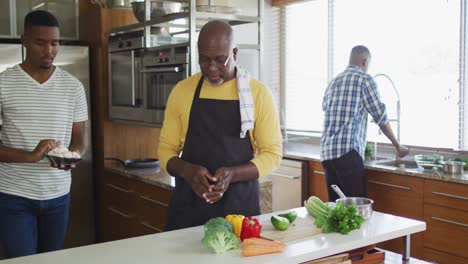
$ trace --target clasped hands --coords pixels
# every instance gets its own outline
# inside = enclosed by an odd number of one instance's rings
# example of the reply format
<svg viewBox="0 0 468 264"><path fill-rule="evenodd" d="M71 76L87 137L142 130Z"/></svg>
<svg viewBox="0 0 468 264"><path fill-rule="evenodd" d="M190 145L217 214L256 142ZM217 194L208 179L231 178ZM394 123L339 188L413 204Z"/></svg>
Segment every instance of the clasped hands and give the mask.
<svg viewBox="0 0 468 264"><path fill-rule="evenodd" d="M204 199L208 203L212 204L217 202L220 200L230 184L234 175L234 169L227 167L222 167L217 170L213 176L205 167L197 165L190 164L185 178L191 186L193 191L200 197Z"/></svg>

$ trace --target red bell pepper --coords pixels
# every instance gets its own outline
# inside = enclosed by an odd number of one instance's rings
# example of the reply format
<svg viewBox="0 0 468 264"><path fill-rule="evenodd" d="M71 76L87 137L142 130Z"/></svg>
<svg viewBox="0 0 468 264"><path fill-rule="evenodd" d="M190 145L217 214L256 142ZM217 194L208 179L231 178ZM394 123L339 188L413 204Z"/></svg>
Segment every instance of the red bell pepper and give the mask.
<svg viewBox="0 0 468 264"><path fill-rule="evenodd" d="M262 226L258 219L255 218L250 216L251 217L245 217L243 220L242 228L240 237L242 241L247 238L259 238L261 232Z"/></svg>

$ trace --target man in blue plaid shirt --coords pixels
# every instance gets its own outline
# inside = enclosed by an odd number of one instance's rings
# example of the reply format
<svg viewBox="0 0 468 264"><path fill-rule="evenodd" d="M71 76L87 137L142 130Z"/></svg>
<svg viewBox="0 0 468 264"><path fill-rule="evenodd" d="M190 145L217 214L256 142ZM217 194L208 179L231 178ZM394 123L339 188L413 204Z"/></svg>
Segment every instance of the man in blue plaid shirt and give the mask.
<svg viewBox="0 0 468 264"><path fill-rule="evenodd" d="M330 185L334 184L339 186L348 197L367 197L364 160L367 126L367 117L369 112L375 122L396 148L399 157L403 157L409 153L409 149L399 143L393 133L387 117L385 105L381 100L373 77L367 73L371 57L369 50L364 46L354 46L351 53L348 67L331 82L327 88L323 100L322 107L325 114L321 143L321 160L325 171L328 188L329 201L335 201L338 197L335 192L331 189Z"/></svg>

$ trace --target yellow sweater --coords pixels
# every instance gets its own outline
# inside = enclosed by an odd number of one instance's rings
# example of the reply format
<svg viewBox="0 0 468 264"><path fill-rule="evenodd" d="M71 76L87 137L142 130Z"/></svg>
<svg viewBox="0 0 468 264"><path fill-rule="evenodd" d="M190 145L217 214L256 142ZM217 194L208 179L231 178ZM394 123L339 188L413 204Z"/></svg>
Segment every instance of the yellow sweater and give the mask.
<svg viewBox="0 0 468 264"><path fill-rule="evenodd" d="M259 172L260 177L267 175L279 166L282 156L282 141L278 116L271 93L265 85L256 80L251 79L250 83L255 107L254 118L255 122L253 131L249 131L249 135L255 152L255 157L250 161L255 164ZM201 77L201 72L178 83L172 91L168 99L163 127L161 131L159 144L158 155L162 169L166 169L167 162L174 156L178 156L183 148L187 132L191 107L197 84ZM200 94L200 98L204 98L226 100L239 100L237 89L237 80L233 79L219 86L214 86L204 81Z"/></svg>

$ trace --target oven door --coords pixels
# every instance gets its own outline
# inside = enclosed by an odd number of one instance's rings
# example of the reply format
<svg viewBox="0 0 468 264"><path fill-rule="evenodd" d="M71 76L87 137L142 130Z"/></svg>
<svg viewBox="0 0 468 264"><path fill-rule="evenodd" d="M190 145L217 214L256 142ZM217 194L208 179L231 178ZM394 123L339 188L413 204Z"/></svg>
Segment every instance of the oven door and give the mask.
<svg viewBox="0 0 468 264"><path fill-rule="evenodd" d="M145 111L143 99L143 94L142 81L140 72L141 68L141 50L129 50L125 51L113 52L109 54L109 63L110 67L109 78L109 114L111 119L129 123L138 123L145 122Z"/></svg>
<svg viewBox="0 0 468 264"><path fill-rule="evenodd" d="M164 113L169 95L176 84L187 77L186 65L173 65L171 66L145 67L142 71L143 75L144 85L145 100L148 122L150 122L162 126L164 118Z"/></svg>
<svg viewBox="0 0 468 264"><path fill-rule="evenodd" d="M111 102L112 106L139 107L141 104L141 95L139 87L139 71L140 63L139 58L136 57L136 50L127 50L129 51L114 52L110 54L110 62Z"/></svg>

